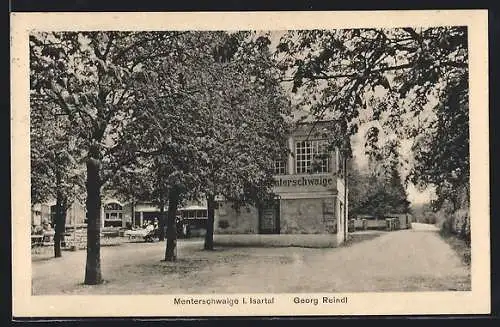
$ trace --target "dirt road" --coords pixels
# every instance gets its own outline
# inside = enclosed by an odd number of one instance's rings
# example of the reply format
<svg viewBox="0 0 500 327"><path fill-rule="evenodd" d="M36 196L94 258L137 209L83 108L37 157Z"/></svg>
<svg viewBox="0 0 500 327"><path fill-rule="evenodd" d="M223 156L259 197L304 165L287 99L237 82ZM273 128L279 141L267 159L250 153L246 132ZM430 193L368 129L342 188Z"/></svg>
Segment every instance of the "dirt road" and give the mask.
<svg viewBox="0 0 500 327"><path fill-rule="evenodd" d="M393 232L384 232L378 237L349 246L331 249L277 248L222 248L212 252L203 251L201 241L179 241L179 260L175 263L161 262L165 244L157 243L126 244L102 249L102 271L107 283L97 286L82 286L86 251L73 253L65 252L63 258L33 260L33 294L129 294L238 293L339 292L430 291L470 290L469 268L463 264L451 247L443 241L432 226L416 224L413 229Z"/></svg>

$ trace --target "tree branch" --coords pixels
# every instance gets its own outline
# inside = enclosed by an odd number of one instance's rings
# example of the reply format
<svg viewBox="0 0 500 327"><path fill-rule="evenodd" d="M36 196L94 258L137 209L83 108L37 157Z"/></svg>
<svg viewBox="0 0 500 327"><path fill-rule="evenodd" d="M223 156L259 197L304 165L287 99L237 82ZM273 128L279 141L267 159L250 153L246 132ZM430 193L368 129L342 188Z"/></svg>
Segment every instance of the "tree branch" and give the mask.
<svg viewBox="0 0 500 327"><path fill-rule="evenodd" d="M109 33L110 36L108 37L110 38L104 53L103 56L105 59L109 53L112 44L115 39L114 35L116 34L112 33Z"/></svg>

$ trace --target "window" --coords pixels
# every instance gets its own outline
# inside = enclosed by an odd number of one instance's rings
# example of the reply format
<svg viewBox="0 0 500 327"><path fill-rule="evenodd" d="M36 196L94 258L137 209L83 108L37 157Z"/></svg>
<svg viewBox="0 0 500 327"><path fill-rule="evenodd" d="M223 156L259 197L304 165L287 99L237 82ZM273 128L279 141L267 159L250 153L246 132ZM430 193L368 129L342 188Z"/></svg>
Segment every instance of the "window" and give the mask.
<svg viewBox="0 0 500 327"><path fill-rule="evenodd" d="M122 206L120 204L116 203L108 203L110 204L106 204L104 209L106 210L104 211L109 211L113 210L116 211L120 211L122 210Z"/></svg>
<svg viewBox="0 0 500 327"><path fill-rule="evenodd" d="M122 213L120 212L106 212L105 217L106 220L122 220Z"/></svg>
<svg viewBox="0 0 500 327"><path fill-rule="evenodd" d="M323 140L316 140L312 141L302 141L296 142L295 156L296 160L296 174L311 173L324 173L330 171L330 164L329 155L327 147L327 142Z"/></svg>
<svg viewBox="0 0 500 327"><path fill-rule="evenodd" d="M123 217L123 208L120 204L116 203L109 203L104 206L105 218L105 220L121 221Z"/></svg>
<svg viewBox="0 0 500 327"><path fill-rule="evenodd" d="M54 224L56 220L56 215L57 207L56 205L52 205L51 207L50 205L50 215L51 223Z"/></svg>
<svg viewBox="0 0 500 327"><path fill-rule="evenodd" d="M274 174L277 175L285 175L286 173L286 162L283 160L275 160L274 163Z"/></svg>

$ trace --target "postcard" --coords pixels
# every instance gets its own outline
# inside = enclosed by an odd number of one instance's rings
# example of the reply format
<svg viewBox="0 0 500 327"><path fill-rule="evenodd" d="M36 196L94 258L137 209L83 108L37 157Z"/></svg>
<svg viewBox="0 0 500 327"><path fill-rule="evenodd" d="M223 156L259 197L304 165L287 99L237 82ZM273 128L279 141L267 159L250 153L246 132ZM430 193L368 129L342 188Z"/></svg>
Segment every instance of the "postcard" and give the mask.
<svg viewBox="0 0 500 327"><path fill-rule="evenodd" d="M191 12L11 13L12 272L14 317L155 317L485 314L490 312L488 73L488 23L486 10L428 10L420 11Z"/></svg>

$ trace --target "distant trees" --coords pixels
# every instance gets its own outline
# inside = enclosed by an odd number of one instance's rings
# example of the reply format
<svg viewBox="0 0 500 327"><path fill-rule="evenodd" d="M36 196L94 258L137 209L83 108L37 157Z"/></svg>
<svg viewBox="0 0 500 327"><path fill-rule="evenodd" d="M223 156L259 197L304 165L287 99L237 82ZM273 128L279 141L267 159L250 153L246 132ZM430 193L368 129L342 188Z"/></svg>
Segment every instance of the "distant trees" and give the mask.
<svg viewBox="0 0 500 327"><path fill-rule="evenodd" d="M349 214L353 217L357 215L373 215L379 218L391 213L410 213L410 203L407 198L407 193L398 171L397 170L385 171L381 174L377 174L377 170L373 171L360 170L356 166L352 165L348 170L349 190Z"/></svg>
<svg viewBox="0 0 500 327"><path fill-rule="evenodd" d="M349 188L349 203L350 205L349 212L351 216L362 215L372 215L381 218L390 213L409 213L409 202L407 198L406 192L402 184L393 185L373 175L362 175L359 171L353 170L351 172ZM351 177L357 174L357 177Z"/></svg>
<svg viewBox="0 0 500 327"><path fill-rule="evenodd" d="M400 142L396 137L384 142L379 136L380 130L374 127L369 127L364 136L366 142L364 146L364 154L368 160L367 167L359 169L354 162L350 162L351 167L348 169L349 187L349 202L351 206L349 210L352 215L361 214L373 215L380 217L390 213L408 213L410 210L410 203L407 198L404 180L401 177L401 170L403 166L399 151Z"/></svg>
<svg viewBox="0 0 500 327"><path fill-rule="evenodd" d="M432 224L436 224L438 221L436 212L433 209L431 204L429 203L420 203L418 204L413 204L411 208L412 214L416 222L423 223Z"/></svg>

